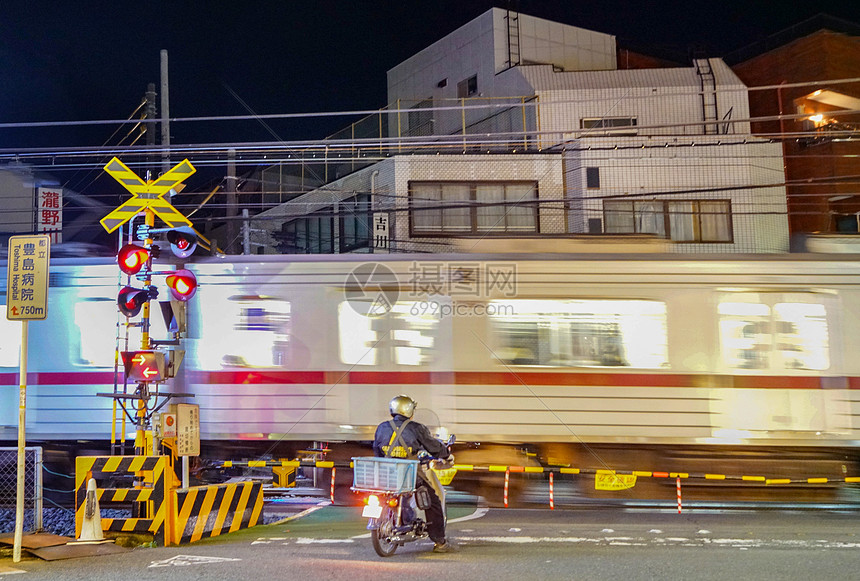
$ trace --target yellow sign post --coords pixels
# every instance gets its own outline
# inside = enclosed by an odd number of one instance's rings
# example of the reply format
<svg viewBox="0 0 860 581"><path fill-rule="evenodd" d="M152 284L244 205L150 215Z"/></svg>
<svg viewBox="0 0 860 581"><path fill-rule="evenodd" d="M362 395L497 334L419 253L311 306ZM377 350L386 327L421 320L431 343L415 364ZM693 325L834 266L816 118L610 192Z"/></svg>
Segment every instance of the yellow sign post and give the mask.
<svg viewBox="0 0 860 581"><path fill-rule="evenodd" d="M20 562L23 536L23 510L24 506L26 397L28 347L28 324L31 319L44 320L47 316L48 282L49 277L50 235L25 235L10 237L7 273L7 301L6 316L8 320L20 320L22 324L22 333L20 357L19 406L16 520L13 544L13 562Z"/></svg>
<svg viewBox="0 0 860 581"><path fill-rule="evenodd" d="M162 197L195 172L196 170L188 160L184 160L155 180L145 181L115 157L103 169L134 195L102 219L100 222L107 232L111 233L143 210L149 209L171 227L183 225L191 226L191 222Z"/></svg>

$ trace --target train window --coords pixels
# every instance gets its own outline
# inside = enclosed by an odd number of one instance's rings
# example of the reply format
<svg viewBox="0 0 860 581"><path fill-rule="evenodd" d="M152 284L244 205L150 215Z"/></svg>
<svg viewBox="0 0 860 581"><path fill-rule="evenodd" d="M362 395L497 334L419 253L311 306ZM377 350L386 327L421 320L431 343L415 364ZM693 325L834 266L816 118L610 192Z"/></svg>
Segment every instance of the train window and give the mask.
<svg viewBox="0 0 860 581"><path fill-rule="evenodd" d="M16 367L20 365L20 349L22 333L20 321L11 321L6 319L6 305L0 305L0 340L0 367Z"/></svg>
<svg viewBox="0 0 860 581"><path fill-rule="evenodd" d="M368 316L362 313L370 311L370 307L355 309L351 301L344 301L339 306L339 333L340 355L342 363L357 365L376 365L382 362L411 366L423 365L432 362L439 321L438 314L418 307L421 303L410 301L402 301L395 303L389 311L380 316Z"/></svg>
<svg viewBox="0 0 860 581"><path fill-rule="evenodd" d="M788 303L777 303L773 308L775 321L774 339L776 366L788 369L806 369L821 370L829 368L829 350L826 314L824 306L820 304Z"/></svg>
<svg viewBox="0 0 860 581"><path fill-rule="evenodd" d="M100 367L114 367L118 331L117 322L118 315L116 304L113 300L93 297L82 297L74 306L74 322L79 331L79 346L76 357L71 353L72 362L78 365ZM141 343L141 327L130 326L120 334L119 351L139 349ZM153 323L157 322L152 318Z"/></svg>
<svg viewBox="0 0 860 581"><path fill-rule="evenodd" d="M508 365L573 366L659 368L668 366L666 308L663 302L641 300L511 300L493 302L488 307L494 336L498 339L495 348L495 356Z"/></svg>
<svg viewBox="0 0 860 581"><path fill-rule="evenodd" d="M207 320L200 356L204 365L210 368L225 366L264 368L281 367L288 364L290 339L291 303L287 301L272 297L256 295L235 295L229 297L225 304L219 309L219 316Z"/></svg>
<svg viewBox="0 0 860 581"><path fill-rule="evenodd" d="M821 370L830 367L828 331L825 305L809 302L781 302L786 298L782 295L772 296L749 293L744 296L735 296L733 300L720 303L718 307L720 335L724 361L728 367L739 369L798 369Z"/></svg>

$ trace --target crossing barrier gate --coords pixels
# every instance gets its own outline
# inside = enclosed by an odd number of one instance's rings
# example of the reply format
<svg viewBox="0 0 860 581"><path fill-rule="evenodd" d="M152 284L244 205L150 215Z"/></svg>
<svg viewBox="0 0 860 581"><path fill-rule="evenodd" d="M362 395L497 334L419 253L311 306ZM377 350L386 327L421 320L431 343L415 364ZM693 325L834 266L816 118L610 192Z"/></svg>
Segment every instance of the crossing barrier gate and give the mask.
<svg viewBox="0 0 860 581"><path fill-rule="evenodd" d="M97 483L96 496L100 504L140 502L145 517L119 518L101 518L102 530L115 536L120 533L151 535L157 544L166 545L186 543L256 525L262 516L263 502L261 483L244 482L192 487L185 489L174 488L175 478L167 456L94 456L76 458L76 538L80 537L84 518L88 480L93 477ZM133 476L142 484L137 487L107 488L100 485L105 480Z"/></svg>

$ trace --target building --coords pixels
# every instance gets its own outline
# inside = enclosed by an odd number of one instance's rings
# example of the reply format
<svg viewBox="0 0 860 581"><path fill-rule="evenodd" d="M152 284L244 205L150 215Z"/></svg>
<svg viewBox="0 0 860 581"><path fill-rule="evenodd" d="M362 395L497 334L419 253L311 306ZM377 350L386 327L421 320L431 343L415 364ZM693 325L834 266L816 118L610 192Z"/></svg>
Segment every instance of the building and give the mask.
<svg viewBox="0 0 860 581"><path fill-rule="evenodd" d="M765 119L753 124L752 131L758 135L779 138L784 145L790 230L792 234L858 232L860 221L860 186L856 177L860 172L860 140L857 136L860 120L860 61L860 26L820 15L727 56L734 71L746 84L761 88L750 92L750 112L753 118Z"/></svg>
<svg viewBox="0 0 860 581"><path fill-rule="evenodd" d="M789 247L781 144L751 134L747 87L720 58L697 59L687 67L631 68L628 54L620 68L615 37L502 9L494 8L388 71L389 106L329 140L324 153L331 162L308 173L305 163L275 166L264 172L265 189L283 195L285 183L296 184L298 175L312 174L321 181L255 218L255 242L270 252L360 252L439 252L470 247L470 240L650 235L665 239L671 252L785 252ZM384 224L384 237L372 236L372 229ZM654 62L634 57L635 66Z"/></svg>

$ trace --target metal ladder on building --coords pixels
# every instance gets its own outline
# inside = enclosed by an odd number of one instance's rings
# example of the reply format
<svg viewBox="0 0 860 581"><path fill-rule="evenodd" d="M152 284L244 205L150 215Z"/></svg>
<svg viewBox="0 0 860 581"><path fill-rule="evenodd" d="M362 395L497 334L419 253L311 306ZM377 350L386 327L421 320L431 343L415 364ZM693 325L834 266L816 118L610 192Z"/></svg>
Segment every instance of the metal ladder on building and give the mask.
<svg viewBox="0 0 860 581"><path fill-rule="evenodd" d="M715 86L715 78L709 59L705 58L695 58L694 62L696 66L696 71L699 76L700 82L704 127L703 125L704 134L718 134L717 122L717 100Z"/></svg>
<svg viewBox="0 0 860 581"><path fill-rule="evenodd" d="M517 11L507 10L505 18L507 22L507 28L508 58L505 64L509 68L520 64L520 45L519 22L519 16Z"/></svg>

